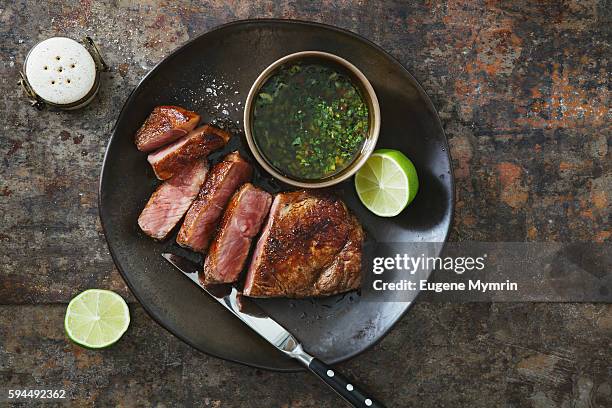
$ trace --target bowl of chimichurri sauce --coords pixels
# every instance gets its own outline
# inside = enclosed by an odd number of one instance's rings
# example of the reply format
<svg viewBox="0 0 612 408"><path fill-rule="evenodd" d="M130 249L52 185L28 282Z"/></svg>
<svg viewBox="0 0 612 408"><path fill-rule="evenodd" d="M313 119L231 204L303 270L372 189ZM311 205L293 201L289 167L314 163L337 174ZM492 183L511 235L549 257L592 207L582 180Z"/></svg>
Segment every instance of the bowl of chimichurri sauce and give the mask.
<svg viewBox="0 0 612 408"><path fill-rule="evenodd" d="M275 62L262 72L253 85L246 100L244 121L247 141L258 162L272 175L289 184L301 187L326 187L337 183L353 175L366 160L374 149L380 128L380 111L376 95L370 83L360 70L347 61L333 54L315 51L307 51L289 55Z"/></svg>

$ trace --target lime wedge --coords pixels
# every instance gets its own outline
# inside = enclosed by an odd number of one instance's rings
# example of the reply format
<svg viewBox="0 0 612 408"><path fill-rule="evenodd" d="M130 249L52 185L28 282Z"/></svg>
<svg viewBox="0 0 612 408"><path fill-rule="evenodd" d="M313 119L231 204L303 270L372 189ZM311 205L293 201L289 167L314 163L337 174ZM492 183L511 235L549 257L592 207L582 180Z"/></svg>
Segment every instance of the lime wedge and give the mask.
<svg viewBox="0 0 612 408"><path fill-rule="evenodd" d="M398 215L414 198L418 190L418 179L416 170L412 162L400 151L388 149L381 149L375 151L355 175L355 185L358 196L364 205L375 214L382 217L392 217Z"/></svg>
<svg viewBox="0 0 612 408"><path fill-rule="evenodd" d="M68 305L65 317L65 329L68 337L77 344L90 348L102 348L107 347L118 341L128 328L130 321L129 309L123 298L114 292L100 289L91 289L83 292L72 299Z"/></svg>

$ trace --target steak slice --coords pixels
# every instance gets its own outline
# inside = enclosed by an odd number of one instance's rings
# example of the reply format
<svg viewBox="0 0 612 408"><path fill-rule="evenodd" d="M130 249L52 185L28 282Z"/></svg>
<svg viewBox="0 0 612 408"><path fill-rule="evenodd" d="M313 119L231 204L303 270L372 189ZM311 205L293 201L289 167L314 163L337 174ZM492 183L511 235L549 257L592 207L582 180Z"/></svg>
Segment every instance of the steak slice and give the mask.
<svg viewBox="0 0 612 408"><path fill-rule="evenodd" d="M200 190L205 181L208 171L208 167L205 161L198 160L194 162L188 167L172 178L162 183L155 191L150 198L138 219L138 224L144 233L155 239L162 240L171 232L189 208Z"/></svg>
<svg viewBox="0 0 612 408"><path fill-rule="evenodd" d="M139 151L149 152L174 141L184 136L196 127L201 117L196 113L177 106L157 106L153 110L144 123L137 132L135 136L135 143Z"/></svg>
<svg viewBox="0 0 612 408"><path fill-rule="evenodd" d="M360 224L338 197L326 192L305 190L278 194L274 199L266 225L257 243L248 271L243 294L252 297L287 297L296 298L331 295L355 289L361 285L361 262L364 234Z"/></svg>
<svg viewBox="0 0 612 408"><path fill-rule="evenodd" d="M252 240L259 232L272 202L272 195L247 182L233 195L222 218L218 232L210 247L204 265L204 277L203 282L207 284L230 283L237 281L248 256Z"/></svg>
<svg viewBox="0 0 612 408"><path fill-rule="evenodd" d="M206 157L211 152L224 146L228 141L232 134L210 125L204 125L193 130L185 136L169 145L162 148L148 155L148 161L151 165L157 178L161 180L165 180L171 178L174 174L179 172L193 161L197 159Z"/></svg>
<svg viewBox="0 0 612 408"><path fill-rule="evenodd" d="M213 167L205 183L193 204L187 213L176 240L179 245L189 248L197 252L205 252L213 235L226 204L238 186L250 180L252 173L252 166L242 158L238 152L233 152L225 157L222 161Z"/></svg>

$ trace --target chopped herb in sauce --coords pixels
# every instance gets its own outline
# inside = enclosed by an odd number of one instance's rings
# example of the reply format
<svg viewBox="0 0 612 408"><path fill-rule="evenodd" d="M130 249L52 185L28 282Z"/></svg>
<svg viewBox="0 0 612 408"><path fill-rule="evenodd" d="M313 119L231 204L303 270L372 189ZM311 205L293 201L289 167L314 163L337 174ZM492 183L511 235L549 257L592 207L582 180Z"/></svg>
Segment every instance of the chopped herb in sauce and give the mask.
<svg viewBox="0 0 612 408"><path fill-rule="evenodd" d="M367 106L356 87L348 76L335 70L330 66L304 63L284 66L263 85L255 101L253 121L253 136L261 152L269 163L282 173L293 178L314 180L333 176L349 166L358 155L369 132L369 115Z"/></svg>

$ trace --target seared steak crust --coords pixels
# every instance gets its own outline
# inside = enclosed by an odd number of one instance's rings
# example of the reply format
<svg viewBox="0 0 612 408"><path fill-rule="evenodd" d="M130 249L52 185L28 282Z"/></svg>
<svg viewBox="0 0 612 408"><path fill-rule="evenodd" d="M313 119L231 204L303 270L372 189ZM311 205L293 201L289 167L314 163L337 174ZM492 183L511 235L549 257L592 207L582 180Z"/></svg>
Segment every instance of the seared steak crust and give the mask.
<svg viewBox="0 0 612 408"><path fill-rule="evenodd" d="M295 298L332 295L358 288L361 283L361 261L364 233L358 221L348 210L342 201L330 193L318 191L298 191L287 193L280 193L274 199L267 223L257 244L247 275L244 291L245 295L253 297L288 297Z"/></svg>
<svg viewBox="0 0 612 408"><path fill-rule="evenodd" d="M149 154L148 159L158 179L165 180L170 178L187 166L196 159L203 158L213 151L222 147L227 143L231 136L228 132L210 125L204 125L193 130L185 136L169 145Z"/></svg>
<svg viewBox="0 0 612 408"><path fill-rule="evenodd" d="M259 232L272 202L272 196L268 193L247 182L233 195L222 218L217 234L210 247L204 266L203 282L207 284L230 283L237 281L248 256L252 240Z"/></svg>
<svg viewBox="0 0 612 408"><path fill-rule="evenodd" d="M237 151L226 156L224 160L214 166L196 199L188 211L177 237L177 243L198 252L205 252L215 231L224 208L232 195L240 185L250 180L252 173L252 166L242 158Z"/></svg>
<svg viewBox="0 0 612 408"><path fill-rule="evenodd" d="M144 123L137 132L135 136L135 142L138 149L145 152L149 152L174 141L184 136L196 127L200 119L198 114L177 106L157 106L153 110Z"/></svg>
<svg viewBox="0 0 612 408"><path fill-rule="evenodd" d="M208 170L208 167L205 161L196 161L174 177L164 182L157 188L148 201L138 219L138 223L143 232L155 239L162 240L171 232L191 205L205 181Z"/></svg>

